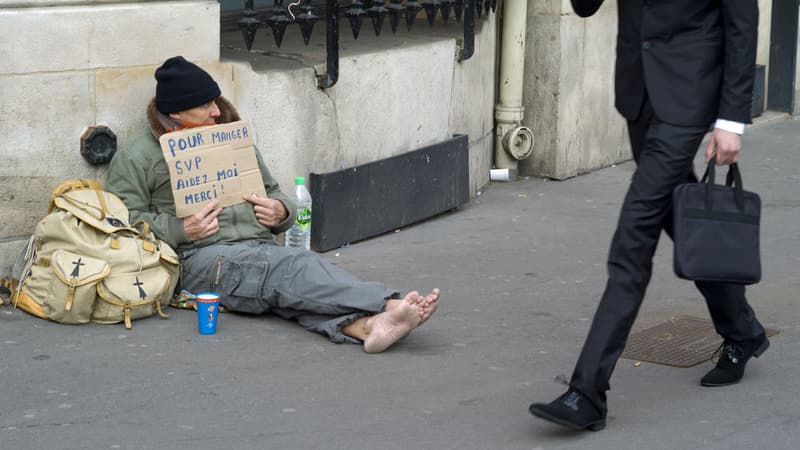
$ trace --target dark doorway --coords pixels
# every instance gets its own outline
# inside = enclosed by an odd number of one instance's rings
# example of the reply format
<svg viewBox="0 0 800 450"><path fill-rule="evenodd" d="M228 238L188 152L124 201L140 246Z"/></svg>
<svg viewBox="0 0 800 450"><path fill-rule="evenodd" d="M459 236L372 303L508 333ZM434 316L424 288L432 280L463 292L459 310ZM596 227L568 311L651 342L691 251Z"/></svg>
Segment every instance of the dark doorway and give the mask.
<svg viewBox="0 0 800 450"><path fill-rule="evenodd" d="M800 0L773 0L771 18L769 68L767 100L767 108L771 110L794 113L799 105L795 105L795 99L798 40L798 15L800 11Z"/></svg>

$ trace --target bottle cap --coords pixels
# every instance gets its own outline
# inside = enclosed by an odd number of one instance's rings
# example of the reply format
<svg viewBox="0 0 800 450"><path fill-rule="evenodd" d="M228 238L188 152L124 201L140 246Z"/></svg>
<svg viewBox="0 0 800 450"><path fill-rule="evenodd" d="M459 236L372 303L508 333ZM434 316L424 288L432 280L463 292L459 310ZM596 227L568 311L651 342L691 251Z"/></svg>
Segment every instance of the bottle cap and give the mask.
<svg viewBox="0 0 800 450"><path fill-rule="evenodd" d="M304 177L295 177L295 184L298 185L302 185L306 182L305 181Z"/></svg>

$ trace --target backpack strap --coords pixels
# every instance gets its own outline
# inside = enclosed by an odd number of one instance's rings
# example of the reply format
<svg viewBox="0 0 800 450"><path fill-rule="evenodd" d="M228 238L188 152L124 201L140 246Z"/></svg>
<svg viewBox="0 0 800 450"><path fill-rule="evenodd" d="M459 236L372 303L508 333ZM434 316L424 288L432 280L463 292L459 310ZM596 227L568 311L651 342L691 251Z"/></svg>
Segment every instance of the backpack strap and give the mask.
<svg viewBox="0 0 800 450"><path fill-rule="evenodd" d="M10 290L10 297L6 302L13 303L16 308L19 299L22 286L19 280L28 276L34 261L37 251L35 235L31 235L21 252L17 257L10 276L6 277L0 277L0 284L4 288ZM2 297L0 297L0 306L6 303Z"/></svg>
<svg viewBox="0 0 800 450"><path fill-rule="evenodd" d="M150 231L149 228L149 224L142 220L138 220L140 221L135 222L131 227L137 230L137 236L147 240L147 236Z"/></svg>
<svg viewBox="0 0 800 450"><path fill-rule="evenodd" d="M48 212L49 214L55 208L54 199L61 196L66 193L75 190L89 189L99 191L103 191L103 185L98 181L91 179L84 179L73 179L62 182L53 189L51 193L50 202ZM103 198L100 202L104 203Z"/></svg>
<svg viewBox="0 0 800 450"><path fill-rule="evenodd" d="M132 329L132 320L131 316L132 310L135 307L143 306L155 303L155 308L158 314L163 318L169 318L169 315L162 310L161 303L156 297L148 300L136 302L132 301L119 301L109 298L106 296L99 296L99 298L113 305L123 308L124 314L124 323L126 329Z"/></svg>
<svg viewBox="0 0 800 450"><path fill-rule="evenodd" d="M94 217L99 221L103 221L108 213L108 208L101 191L94 190L97 195L99 206L93 205L75 200L69 196L61 194L58 197L75 207ZM50 203L49 214L56 206L54 196Z"/></svg>
<svg viewBox="0 0 800 450"><path fill-rule="evenodd" d="M169 314L165 313L162 309L160 300L159 302L157 299L155 303L157 312L161 318L169 318Z"/></svg>

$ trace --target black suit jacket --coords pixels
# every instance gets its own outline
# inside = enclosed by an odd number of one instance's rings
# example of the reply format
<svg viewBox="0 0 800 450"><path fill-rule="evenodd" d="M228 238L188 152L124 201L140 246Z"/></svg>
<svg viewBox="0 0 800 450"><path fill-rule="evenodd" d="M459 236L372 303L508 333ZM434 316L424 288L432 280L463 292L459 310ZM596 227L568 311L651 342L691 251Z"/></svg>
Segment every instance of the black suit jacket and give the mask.
<svg viewBox="0 0 800 450"><path fill-rule="evenodd" d="M758 13L757 0L618 0L618 29L615 83L616 107L627 120L634 120L638 117L645 94L649 97L655 113L660 120L671 124L685 126L706 126L718 118L746 123L750 122L757 39ZM571 0L573 8L579 16L588 17L596 12L604 0Z"/></svg>

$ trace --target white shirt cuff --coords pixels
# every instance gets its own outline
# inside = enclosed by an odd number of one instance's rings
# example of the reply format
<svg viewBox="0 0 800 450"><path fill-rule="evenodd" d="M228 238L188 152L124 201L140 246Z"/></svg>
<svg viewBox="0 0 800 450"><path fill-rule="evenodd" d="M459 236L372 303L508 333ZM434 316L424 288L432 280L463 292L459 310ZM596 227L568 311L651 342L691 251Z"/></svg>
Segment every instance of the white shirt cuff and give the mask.
<svg viewBox="0 0 800 450"><path fill-rule="evenodd" d="M717 119L714 125L714 128L718 128L727 131L741 135L744 133L745 124L740 122L731 121L723 119Z"/></svg>

